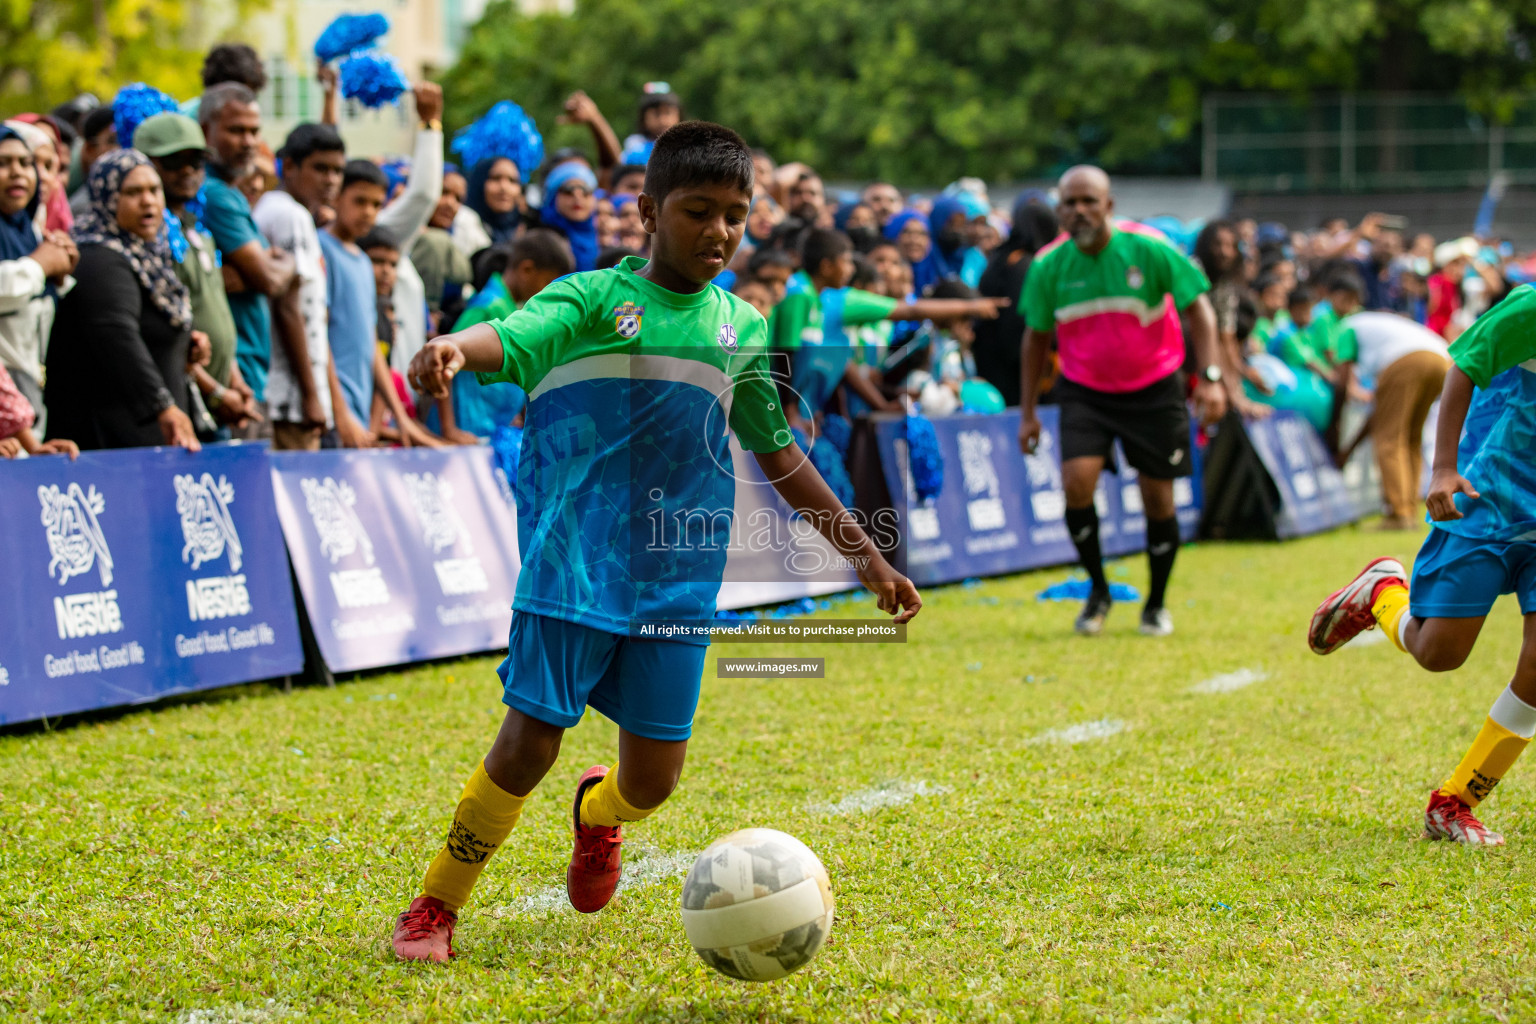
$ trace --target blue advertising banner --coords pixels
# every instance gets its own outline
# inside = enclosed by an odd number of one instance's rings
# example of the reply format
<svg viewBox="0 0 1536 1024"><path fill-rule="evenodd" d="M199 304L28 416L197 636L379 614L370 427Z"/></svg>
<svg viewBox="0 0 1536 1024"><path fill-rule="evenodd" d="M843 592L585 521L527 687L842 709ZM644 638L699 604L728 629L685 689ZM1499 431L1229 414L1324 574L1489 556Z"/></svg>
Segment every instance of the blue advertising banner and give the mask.
<svg viewBox="0 0 1536 1024"><path fill-rule="evenodd" d="M1277 535L1282 539L1312 534L1358 520L1364 513L1356 496L1366 493L1362 488L1352 489L1336 466L1315 429L1293 412L1277 410L1269 418L1245 423L1250 440L1281 492L1282 506L1277 521Z"/></svg>
<svg viewBox="0 0 1536 1024"><path fill-rule="evenodd" d="M942 493L927 503L920 503L912 489L901 418L876 423L885 480L898 508L908 576L921 585L1071 563L1077 558L1065 525L1065 500L1059 452L1059 410L1049 405L1038 409L1043 431L1035 453L1025 456L1018 452L1019 412L1015 409L995 415L955 415L932 420L944 462ZM1113 556L1142 551L1145 546L1145 520L1137 475L1117 457L1123 468L1118 474L1105 471L1094 494L1104 554ZM1199 525L1198 459L1195 478L1175 481L1175 495L1185 536L1192 536Z"/></svg>
<svg viewBox="0 0 1536 1024"><path fill-rule="evenodd" d="M9 525L0 535L0 622L0 725L90 709L150 701L178 693L288 675L303 668L303 656L286 555L272 512L272 492L266 450L256 445L213 445L196 454L173 448L135 449L83 454L76 460L52 457L0 462L0 518Z"/></svg>
<svg viewBox="0 0 1536 1024"><path fill-rule="evenodd" d="M519 563L514 511L494 473L489 447L272 453L270 462L279 520L319 649L331 671L350 671L505 648Z"/></svg>

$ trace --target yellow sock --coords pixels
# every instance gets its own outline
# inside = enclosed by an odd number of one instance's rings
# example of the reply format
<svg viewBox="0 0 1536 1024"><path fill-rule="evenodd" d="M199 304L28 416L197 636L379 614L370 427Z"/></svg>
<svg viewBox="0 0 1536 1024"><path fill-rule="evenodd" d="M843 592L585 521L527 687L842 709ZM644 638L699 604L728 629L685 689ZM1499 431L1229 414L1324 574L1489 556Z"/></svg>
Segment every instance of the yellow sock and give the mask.
<svg viewBox="0 0 1536 1024"><path fill-rule="evenodd" d="M1488 717L1468 752L1453 773L1440 787L1439 793L1458 797L1470 807L1474 807L1486 797L1514 764L1530 741Z"/></svg>
<svg viewBox="0 0 1536 1024"><path fill-rule="evenodd" d="M1408 615L1409 605L1409 589L1400 585L1391 585L1383 588L1373 605L1372 611L1379 625L1397 646L1406 653L1406 649L1400 636L1400 629L1404 615Z"/></svg>
<svg viewBox="0 0 1536 1024"><path fill-rule="evenodd" d="M653 812L655 808L644 809L636 807L624 799L619 790L618 781L618 764L616 763L606 776L587 790L582 799L580 813L581 822L587 826L615 827L625 823L642 820Z"/></svg>
<svg viewBox="0 0 1536 1024"><path fill-rule="evenodd" d="M488 859L505 840L519 818L526 796L517 796L503 790L488 777L482 760L466 783L444 846L429 866L423 886L423 894L439 899L454 913L465 904Z"/></svg>

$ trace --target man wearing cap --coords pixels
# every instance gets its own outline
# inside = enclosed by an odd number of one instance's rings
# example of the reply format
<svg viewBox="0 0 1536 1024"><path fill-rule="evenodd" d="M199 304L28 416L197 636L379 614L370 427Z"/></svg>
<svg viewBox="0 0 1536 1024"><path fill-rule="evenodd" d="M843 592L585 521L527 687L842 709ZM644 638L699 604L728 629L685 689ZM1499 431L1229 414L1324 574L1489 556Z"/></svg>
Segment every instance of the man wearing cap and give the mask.
<svg viewBox="0 0 1536 1024"><path fill-rule="evenodd" d="M207 365L193 367L193 377L209 410L223 425L244 426L256 415L253 394L240 375L235 358L237 330L226 293L215 243L187 207L197 196L205 181L206 139L198 123L180 113L160 113L145 120L135 132L132 145L151 159L162 181L168 215L177 218L186 246L172 240L177 276L190 291L194 329L208 335L212 356Z"/></svg>

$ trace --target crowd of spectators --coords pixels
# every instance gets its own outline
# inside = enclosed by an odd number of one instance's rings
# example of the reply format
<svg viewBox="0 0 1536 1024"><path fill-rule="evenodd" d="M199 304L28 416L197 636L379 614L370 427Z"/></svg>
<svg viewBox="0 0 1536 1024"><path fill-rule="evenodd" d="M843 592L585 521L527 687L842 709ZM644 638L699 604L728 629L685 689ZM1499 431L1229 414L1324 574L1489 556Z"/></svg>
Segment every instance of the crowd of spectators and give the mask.
<svg viewBox="0 0 1536 1024"><path fill-rule="evenodd" d="M402 376L412 356L430 336L508 314L557 277L647 255L638 202L651 143L685 113L665 83L646 85L625 140L584 92L571 95L559 119L591 131L591 149L561 149L526 167L514 146L461 167L446 161L441 89L422 82L410 94L419 123L409 160L370 159L350 152L336 126L336 73L319 65L325 113L274 141L263 137L263 66L249 46L225 43L207 54L203 95L123 130L122 110L82 98L45 115L19 114L0 127L0 455L161 444L190 448L221 438L268 438L277 449L481 443L519 424L525 397L511 385L480 386L466 376L442 401L411 393ZM872 412L994 412L1019 401L1022 323L1016 308L1033 255L1059 235L1050 192L1027 190L1004 208L978 179L963 178L933 195L908 194L886 181L832 196L814 168L756 151L757 185L740 251L718 280L768 317L793 425L807 433ZM1250 220L1208 222L1192 237L1178 221L1150 222L1187 250L1211 280L1230 398L1240 414L1261 418L1273 407L1293 409L1316 425L1342 457L1351 445L1339 432L1345 403L1397 385L1390 367L1410 352L1433 351L1534 271L1497 238L1411 236L1403 219L1373 213L1355 226L1335 219L1308 233ZM1421 429L1433 370L1420 359L1400 432ZM1393 315L1365 331L1358 310Z"/></svg>

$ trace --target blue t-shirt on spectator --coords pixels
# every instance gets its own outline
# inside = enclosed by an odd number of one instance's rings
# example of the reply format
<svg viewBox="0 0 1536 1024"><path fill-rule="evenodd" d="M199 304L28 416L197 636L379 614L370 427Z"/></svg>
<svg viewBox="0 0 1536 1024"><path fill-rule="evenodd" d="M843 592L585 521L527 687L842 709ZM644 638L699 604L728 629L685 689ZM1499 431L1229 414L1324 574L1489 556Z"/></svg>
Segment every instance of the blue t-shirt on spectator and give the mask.
<svg viewBox="0 0 1536 1024"><path fill-rule="evenodd" d="M377 332L376 288L371 260L363 250L343 243L327 230L321 230L319 236L326 263L327 296L330 318L330 344L338 379L349 409L363 427L369 424L374 382L373 371Z"/></svg>
<svg viewBox="0 0 1536 1024"><path fill-rule="evenodd" d="M237 332L236 358L243 378L257 401L264 401L271 349L271 325L269 304L266 296L254 291L248 290L227 295ZM203 219L226 265L230 263L230 255L254 240L265 250L268 244L256 225L249 203L237 189L210 172L205 185L206 204Z"/></svg>

